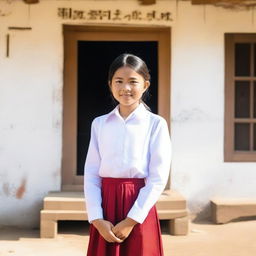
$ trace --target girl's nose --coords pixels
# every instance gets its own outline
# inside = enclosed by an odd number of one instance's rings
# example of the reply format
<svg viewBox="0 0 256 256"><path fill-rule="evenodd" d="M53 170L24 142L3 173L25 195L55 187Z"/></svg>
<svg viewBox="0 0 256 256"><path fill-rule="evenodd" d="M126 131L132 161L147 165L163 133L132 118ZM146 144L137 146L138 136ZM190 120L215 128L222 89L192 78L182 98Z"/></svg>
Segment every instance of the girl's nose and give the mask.
<svg viewBox="0 0 256 256"><path fill-rule="evenodd" d="M129 84L130 83L124 83L122 88L125 90L130 90L131 88Z"/></svg>

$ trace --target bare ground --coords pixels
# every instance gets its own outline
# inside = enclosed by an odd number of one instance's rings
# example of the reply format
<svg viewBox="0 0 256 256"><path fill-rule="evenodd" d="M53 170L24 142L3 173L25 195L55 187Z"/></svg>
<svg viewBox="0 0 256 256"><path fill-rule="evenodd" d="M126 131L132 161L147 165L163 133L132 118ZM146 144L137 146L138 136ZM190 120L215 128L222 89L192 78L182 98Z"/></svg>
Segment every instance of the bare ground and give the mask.
<svg viewBox="0 0 256 256"><path fill-rule="evenodd" d="M256 219L237 221L221 225L215 225L210 222L190 223L190 233L186 236L174 236L168 235L166 228L166 222L161 222L165 256L256 256ZM2 227L0 230L0 256L85 256L88 240L88 223L84 222L59 222L59 233L55 239L40 239L38 229L21 229L10 227Z"/></svg>

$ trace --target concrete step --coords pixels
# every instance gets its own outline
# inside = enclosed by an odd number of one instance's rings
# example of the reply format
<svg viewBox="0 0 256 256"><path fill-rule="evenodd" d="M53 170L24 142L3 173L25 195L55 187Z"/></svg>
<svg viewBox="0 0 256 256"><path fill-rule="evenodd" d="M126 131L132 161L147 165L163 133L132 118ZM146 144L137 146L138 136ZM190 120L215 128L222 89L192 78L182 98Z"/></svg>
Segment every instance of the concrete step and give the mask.
<svg viewBox="0 0 256 256"><path fill-rule="evenodd" d="M211 200L211 204L212 220L215 223L226 223L237 218L242 217L251 217L256 216L256 199L246 198L215 198Z"/></svg>
<svg viewBox="0 0 256 256"><path fill-rule="evenodd" d="M58 220L87 220L88 218L87 213L85 207L85 203L84 196L83 192L72 192L63 191L59 192L50 192L44 199L44 209L40 213L40 234L41 238L54 238L57 233ZM156 205L159 219L164 220L169 220L170 233L174 235L187 235L189 228L189 222L188 211L186 208L186 200L178 192L171 190L167 190L162 193Z"/></svg>
<svg viewBox="0 0 256 256"><path fill-rule="evenodd" d="M186 201L184 197L176 191L172 190L165 190L161 195L159 199L156 204L157 209L160 210L177 210L186 209L187 205L186 206Z"/></svg>
<svg viewBox="0 0 256 256"><path fill-rule="evenodd" d="M87 220L88 216L86 211L64 210L41 210L40 215L40 238L55 238L58 232L58 220ZM185 210L158 210L159 220L169 220L169 224L170 234L175 235L187 235L189 228L189 221L188 212Z"/></svg>
<svg viewBox="0 0 256 256"><path fill-rule="evenodd" d="M83 192L66 192L60 191L62 192L49 192L49 193L44 199L44 210L72 210L85 211L85 205L84 196ZM165 190L162 194L156 205L157 209L160 210L171 210L186 209L186 201L180 194L175 191L169 190Z"/></svg>
<svg viewBox="0 0 256 256"><path fill-rule="evenodd" d="M157 210L158 214L160 220L165 220L177 218L182 217L184 217L188 215L188 210L184 209L182 210Z"/></svg>
<svg viewBox="0 0 256 256"><path fill-rule="evenodd" d="M50 192L44 199L44 209L47 210L76 210L85 211L85 203L84 196L82 192Z"/></svg>
<svg viewBox="0 0 256 256"><path fill-rule="evenodd" d="M54 221L61 220L88 220L88 216L86 211L72 210L41 210L41 220L50 220ZM159 210L157 211L158 213L159 219L163 220L174 219L174 218L187 216L188 214L187 210Z"/></svg>
<svg viewBox="0 0 256 256"><path fill-rule="evenodd" d="M41 210L40 215L41 213L41 220L55 220L53 221L60 220L88 220L87 212L86 211L72 210Z"/></svg>

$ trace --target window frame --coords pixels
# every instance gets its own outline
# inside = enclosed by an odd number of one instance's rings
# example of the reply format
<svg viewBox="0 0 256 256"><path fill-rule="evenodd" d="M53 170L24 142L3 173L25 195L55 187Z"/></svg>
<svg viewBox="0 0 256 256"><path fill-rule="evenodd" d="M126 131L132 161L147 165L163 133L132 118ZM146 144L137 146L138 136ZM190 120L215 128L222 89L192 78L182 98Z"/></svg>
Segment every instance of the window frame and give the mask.
<svg viewBox="0 0 256 256"><path fill-rule="evenodd" d="M224 124L224 162L256 162L256 151L236 151L234 148L234 123L238 121L244 122L248 123L248 122L256 124L256 118L235 118L234 116L235 106L234 108L235 98L235 81L240 80L240 78L244 81L247 80L251 81L251 83L256 82L256 76L245 77L236 77L235 74L235 43L252 43L256 44L256 33L226 33L225 36L225 101ZM250 129L250 137L253 142L253 129ZM251 70L253 67L253 58L251 58ZM250 100L253 100L253 90L250 96ZM253 50L256 50L256 46L255 49L251 49L251 54L254 54Z"/></svg>

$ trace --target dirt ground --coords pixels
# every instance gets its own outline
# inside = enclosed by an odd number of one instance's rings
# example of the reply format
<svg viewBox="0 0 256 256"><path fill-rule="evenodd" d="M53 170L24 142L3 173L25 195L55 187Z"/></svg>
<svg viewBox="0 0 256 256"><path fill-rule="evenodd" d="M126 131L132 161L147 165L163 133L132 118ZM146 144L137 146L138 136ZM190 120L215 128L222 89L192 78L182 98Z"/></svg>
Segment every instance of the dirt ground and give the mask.
<svg viewBox="0 0 256 256"><path fill-rule="evenodd" d="M215 225L210 222L190 223L190 233L186 236L174 236L168 235L166 228L166 223L161 221L163 241L164 245L165 256L256 256L256 218L249 220L245 220L233 222L221 225ZM88 240L88 223L84 222L72 222L60 222L58 236L54 239L39 239L39 229L30 230L28 229L22 229L7 227L0 228L0 256L85 256Z"/></svg>

